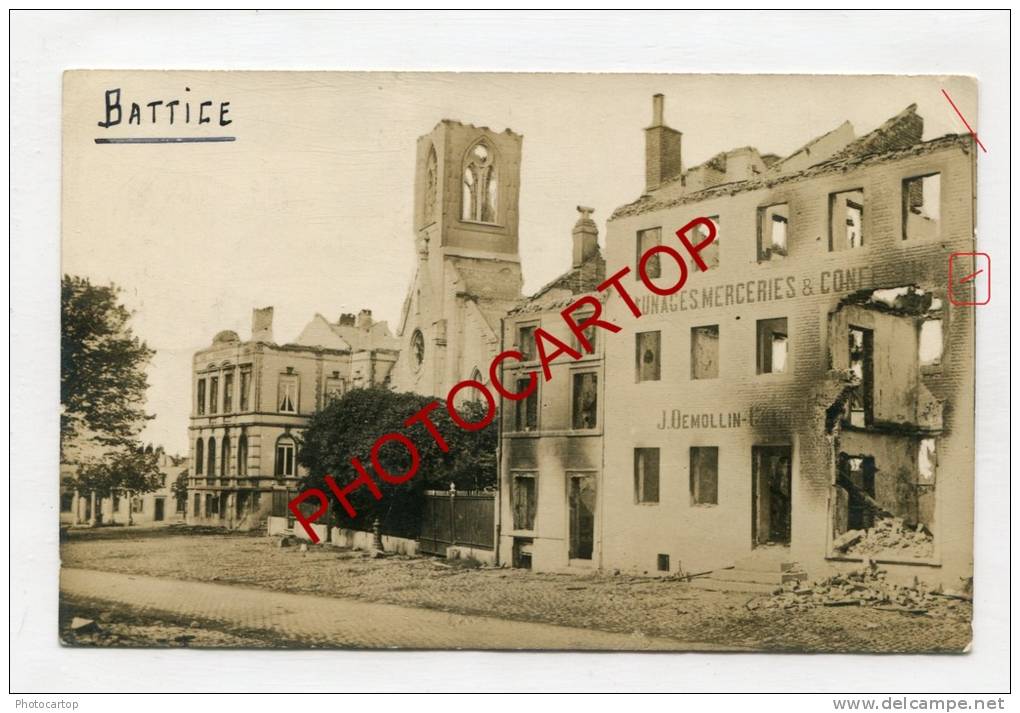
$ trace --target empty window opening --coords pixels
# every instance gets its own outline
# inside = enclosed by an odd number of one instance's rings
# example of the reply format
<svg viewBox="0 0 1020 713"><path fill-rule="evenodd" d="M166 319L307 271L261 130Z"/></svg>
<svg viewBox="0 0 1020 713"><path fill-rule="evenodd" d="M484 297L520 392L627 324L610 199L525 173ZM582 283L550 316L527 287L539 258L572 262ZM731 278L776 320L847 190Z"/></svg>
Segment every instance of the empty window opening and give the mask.
<svg viewBox="0 0 1020 713"><path fill-rule="evenodd" d="M596 481L594 475L579 475L569 474L569 558L579 560L591 560L593 555L596 502Z"/></svg>
<svg viewBox="0 0 1020 713"><path fill-rule="evenodd" d="M637 503L659 503L659 448L634 448L634 457L635 497Z"/></svg>
<svg viewBox="0 0 1020 713"><path fill-rule="evenodd" d="M251 379L251 367L247 368L241 368L240 374L239 407L241 411L247 411L249 407L249 395Z"/></svg>
<svg viewBox="0 0 1020 713"><path fill-rule="evenodd" d="M583 355L597 353L598 343L597 337L598 327L591 326L582 331L590 346L590 350L584 347L575 333L571 332L571 343L574 349ZM591 317L593 313L589 312L582 315L581 314L572 316L576 324L580 324Z"/></svg>
<svg viewBox="0 0 1020 713"><path fill-rule="evenodd" d="M934 438L925 438L920 441L918 452L918 466L919 482L924 485L929 485L934 484L935 480L937 463L936 452L936 442Z"/></svg>
<svg viewBox="0 0 1020 713"><path fill-rule="evenodd" d="M640 280L640 274L639 270L642 256L650 247L661 245L661 228L658 227L637 232L637 252L635 266L635 279ZM648 278L652 279L661 277L660 253L656 253L650 257L646 265L645 273Z"/></svg>
<svg viewBox="0 0 1020 713"><path fill-rule="evenodd" d="M757 320L757 370L759 374L776 373L784 373L787 367L788 349L788 337L787 318Z"/></svg>
<svg viewBox="0 0 1020 713"><path fill-rule="evenodd" d="M713 379L719 376L719 325L707 325L709 326L694 327L691 331L691 379Z"/></svg>
<svg viewBox="0 0 1020 713"><path fill-rule="evenodd" d="M864 199L863 190L856 190L830 194L830 251L839 251L860 248L864 245L863 225Z"/></svg>
<svg viewBox="0 0 1020 713"><path fill-rule="evenodd" d="M534 530L537 508L537 483L536 474L532 473L514 475L511 495L513 512L513 525L515 530Z"/></svg>
<svg viewBox="0 0 1020 713"><path fill-rule="evenodd" d="M696 505L718 505L718 447L690 447L690 482L691 504Z"/></svg>
<svg viewBox="0 0 1020 713"><path fill-rule="evenodd" d="M597 372L585 372L573 374L572 423L572 429L592 429L597 427L598 395Z"/></svg>
<svg viewBox="0 0 1020 713"><path fill-rule="evenodd" d="M522 355L524 361L534 361L537 357L535 338L536 325L522 325L518 327L517 340L517 346Z"/></svg>
<svg viewBox="0 0 1020 713"><path fill-rule="evenodd" d="M708 220L712 222L716 231L714 240L700 252L700 256L705 263L708 269L718 267L720 263L720 220L718 215L714 216L709 216ZM700 223L695 226L696 238L693 243L697 244L707 239L709 231L707 227Z"/></svg>
<svg viewBox="0 0 1020 713"><path fill-rule="evenodd" d="M637 381L660 381L660 369L661 357L660 353L661 335L659 331L637 333L635 336L636 348L636 365Z"/></svg>
<svg viewBox="0 0 1020 713"><path fill-rule="evenodd" d="M941 195L940 174L935 174L907 179L903 183L903 239L938 239L940 235L940 207Z"/></svg>
<svg viewBox="0 0 1020 713"><path fill-rule="evenodd" d="M882 461L869 454L839 454L837 466L832 548L837 555L893 560L930 559L934 554L934 536L936 461L936 438L921 438L914 443L906 460L890 452L884 453Z"/></svg>
<svg viewBox="0 0 1020 713"><path fill-rule="evenodd" d="M533 540L529 538L514 538L512 553L512 567L520 569L532 569L532 556Z"/></svg>
<svg viewBox="0 0 1020 713"><path fill-rule="evenodd" d="M785 256L787 252L787 239L789 216L789 205L784 203L765 207L759 209L759 225L758 229L759 241L759 260L769 260L776 256Z"/></svg>
<svg viewBox="0 0 1020 713"><path fill-rule="evenodd" d="M754 446L752 450L753 471L752 504L752 537L754 546L773 544L788 545L791 539L792 499L791 495L792 477L792 449L788 446Z"/></svg>
<svg viewBox="0 0 1020 713"><path fill-rule="evenodd" d="M536 386L526 398L517 401L514 412L515 416L514 430L520 432L528 432L537 429L538 423L538 387ZM517 378L516 383L516 391L521 394L528 388L531 382L531 378Z"/></svg>
<svg viewBox="0 0 1020 713"><path fill-rule="evenodd" d="M495 224L497 220L498 172L492 151L484 141L477 143L467 156L463 175L462 196L462 220Z"/></svg>
<svg viewBox="0 0 1020 713"><path fill-rule="evenodd" d="M848 331L849 369L854 376L855 382L846 401L846 420L851 426L864 427L871 425L873 417L873 400L874 378L873 371L874 351L873 334L872 330L851 326Z"/></svg>
<svg viewBox="0 0 1020 713"><path fill-rule="evenodd" d="M661 554L661 553L657 555L657 570L661 572L670 572L670 556L667 554Z"/></svg>
<svg viewBox="0 0 1020 713"><path fill-rule="evenodd" d="M876 494L874 457L869 456L855 456L840 458L838 469L840 484L848 492L847 517L847 528L852 529L866 529L874 526L876 510L874 506Z"/></svg>
<svg viewBox="0 0 1020 713"><path fill-rule="evenodd" d="M922 366L936 366L941 363L943 348L943 337L942 320L934 319L921 321L919 336L919 347L918 351L919 361Z"/></svg>

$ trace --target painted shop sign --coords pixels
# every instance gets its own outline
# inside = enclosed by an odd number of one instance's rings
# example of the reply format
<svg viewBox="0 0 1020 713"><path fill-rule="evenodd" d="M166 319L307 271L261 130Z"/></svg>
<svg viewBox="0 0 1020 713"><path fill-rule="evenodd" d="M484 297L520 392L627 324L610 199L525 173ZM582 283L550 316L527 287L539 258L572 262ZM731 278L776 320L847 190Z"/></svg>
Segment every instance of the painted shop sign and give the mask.
<svg viewBox="0 0 1020 713"><path fill-rule="evenodd" d="M694 413L680 409L663 409L657 427L660 430L728 429L745 427L758 428L786 428L792 426L792 416L787 410L770 407L754 406L742 411Z"/></svg>
<svg viewBox="0 0 1020 713"><path fill-rule="evenodd" d="M849 268L821 271L816 278L790 275L765 279L749 280L699 288L693 287L668 295L645 295L637 298L642 314L652 314L771 302L818 294L843 293L871 287L874 283L874 270L870 265Z"/></svg>

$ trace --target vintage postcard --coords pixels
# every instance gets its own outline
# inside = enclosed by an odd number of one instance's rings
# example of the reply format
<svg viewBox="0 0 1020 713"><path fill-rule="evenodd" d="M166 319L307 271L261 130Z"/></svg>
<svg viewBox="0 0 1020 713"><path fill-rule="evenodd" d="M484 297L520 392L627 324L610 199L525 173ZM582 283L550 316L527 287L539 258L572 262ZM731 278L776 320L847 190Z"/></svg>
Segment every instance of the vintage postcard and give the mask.
<svg viewBox="0 0 1020 713"><path fill-rule="evenodd" d="M971 641L975 450L975 311L989 300L991 264L976 244L977 81L967 76L68 71L63 78L60 637L66 646L867 652L966 652Z"/></svg>

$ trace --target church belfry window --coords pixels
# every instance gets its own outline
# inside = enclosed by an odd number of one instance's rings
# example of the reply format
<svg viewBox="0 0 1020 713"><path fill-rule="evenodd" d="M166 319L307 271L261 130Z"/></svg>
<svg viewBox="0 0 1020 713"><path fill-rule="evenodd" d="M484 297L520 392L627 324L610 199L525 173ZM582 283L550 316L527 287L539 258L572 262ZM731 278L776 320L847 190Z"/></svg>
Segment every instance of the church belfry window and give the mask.
<svg viewBox="0 0 1020 713"><path fill-rule="evenodd" d="M411 351L412 365L415 371L419 371L424 360L425 350L425 345L424 338L420 330L415 330L411 338Z"/></svg>
<svg viewBox="0 0 1020 713"><path fill-rule="evenodd" d="M497 222L498 174L492 149L483 141L476 144L468 153L463 173L462 208L461 219L467 221L493 223Z"/></svg>
<svg viewBox="0 0 1020 713"><path fill-rule="evenodd" d="M424 224L427 225L433 223L435 219L435 207L438 177L437 172L437 155L433 146L430 150L426 165L425 178L424 209Z"/></svg>

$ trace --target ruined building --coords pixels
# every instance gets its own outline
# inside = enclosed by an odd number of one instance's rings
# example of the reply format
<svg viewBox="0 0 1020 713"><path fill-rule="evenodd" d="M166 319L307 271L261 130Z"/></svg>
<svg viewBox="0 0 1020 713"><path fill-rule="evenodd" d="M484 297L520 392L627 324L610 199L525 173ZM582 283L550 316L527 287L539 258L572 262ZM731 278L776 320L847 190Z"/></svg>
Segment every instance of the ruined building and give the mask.
<svg viewBox="0 0 1020 713"><path fill-rule="evenodd" d="M343 315L334 323L317 314L293 343L277 344L273 334L273 308L254 309L251 338L243 342L234 331L217 333L210 346L194 354L193 365L187 522L250 530L264 526L268 515L285 516L287 502L297 494L299 479L305 474L297 462L301 433L312 413L349 389L385 383L397 357L398 343L384 322L374 322L370 310Z"/></svg>
<svg viewBox="0 0 1020 713"><path fill-rule="evenodd" d="M604 417L604 341L615 336L591 327L584 333L590 345L581 345L560 316L561 311L586 294L603 300L596 288L605 279L606 263L599 248L597 228L589 208L578 207L581 215L573 229L572 268L534 294L509 313L504 322L504 348L520 351L523 361L505 361L500 381L516 394L526 391L534 373L536 388L527 398L514 402L504 399L501 417L500 506L500 557L514 566L552 569L596 567L595 533L598 484L602 476ZM579 360L562 359L551 363L551 379L543 382L534 336L539 327L582 354ZM585 304L572 316L579 322L594 312Z"/></svg>
<svg viewBox="0 0 1020 713"><path fill-rule="evenodd" d="M947 299L949 255L974 249L975 155L969 134L922 141L923 121L912 106L861 138L847 122L783 159L748 147L722 153L697 167L684 167L680 132L665 125L662 95L654 98L652 125L646 129L646 187L640 199L616 209L607 226L607 263L613 271L630 264L651 245L676 241L675 231L696 216L711 217L719 231L704 273L693 268L684 289L666 298L653 294L634 276L631 290L644 316L634 320L618 298L607 301L607 314L625 329L604 339L605 379L604 458L595 526L595 560L604 568L667 573L715 570L720 578L774 583L797 564L812 576L868 558L884 563L893 574L940 580L953 587L972 572L974 401L974 316L971 307L955 307ZM678 280L676 263L650 261L650 275L667 288Z"/></svg>

